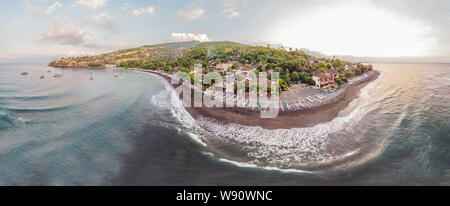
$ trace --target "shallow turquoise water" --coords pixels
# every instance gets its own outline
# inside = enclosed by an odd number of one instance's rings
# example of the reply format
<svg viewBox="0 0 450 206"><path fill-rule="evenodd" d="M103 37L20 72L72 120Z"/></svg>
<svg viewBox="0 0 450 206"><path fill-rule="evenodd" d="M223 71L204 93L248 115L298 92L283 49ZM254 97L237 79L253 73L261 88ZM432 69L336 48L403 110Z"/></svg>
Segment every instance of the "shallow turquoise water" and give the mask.
<svg viewBox="0 0 450 206"><path fill-rule="evenodd" d="M354 102L337 120L311 128L269 131L258 128L233 125L221 125L205 119L195 123L174 98L167 83L158 77L145 73L121 70L56 69L37 64L7 64L0 67L0 185L217 185L415 185L450 185L450 65L443 64L389 65L374 65L382 74L379 81L364 90L366 94ZM64 73L62 78L53 78L54 73ZM95 80L88 80L92 71ZM21 72L29 72L28 76L21 76ZM305 165L312 162L317 166Z"/></svg>

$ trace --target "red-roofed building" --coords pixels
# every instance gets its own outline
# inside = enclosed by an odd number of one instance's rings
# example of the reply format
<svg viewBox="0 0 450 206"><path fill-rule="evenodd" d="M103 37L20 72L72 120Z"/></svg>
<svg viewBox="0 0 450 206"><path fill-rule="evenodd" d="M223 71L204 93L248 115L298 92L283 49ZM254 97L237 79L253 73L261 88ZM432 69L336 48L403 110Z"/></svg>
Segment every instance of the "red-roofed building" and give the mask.
<svg viewBox="0 0 450 206"><path fill-rule="evenodd" d="M333 69L329 69L328 68L327 73L332 77L334 78L332 79L339 78L339 73Z"/></svg>
<svg viewBox="0 0 450 206"><path fill-rule="evenodd" d="M316 87L319 88L327 87L331 84L332 85L336 84L335 83L334 79L339 77L339 73L332 69L330 69L326 71L328 72L317 72L313 74L313 77L312 77L316 84Z"/></svg>

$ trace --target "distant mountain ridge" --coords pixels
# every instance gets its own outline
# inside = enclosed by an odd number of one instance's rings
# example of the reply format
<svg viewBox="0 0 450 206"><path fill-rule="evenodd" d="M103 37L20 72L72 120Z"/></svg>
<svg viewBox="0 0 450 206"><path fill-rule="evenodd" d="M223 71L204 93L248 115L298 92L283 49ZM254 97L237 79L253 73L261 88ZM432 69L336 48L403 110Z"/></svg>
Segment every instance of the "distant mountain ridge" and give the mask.
<svg viewBox="0 0 450 206"><path fill-rule="evenodd" d="M135 48L120 50L104 54L92 56L75 57L65 58L53 61L49 64L50 66L61 67L79 67L83 68L92 67L102 67L107 64L113 64L118 65L123 62L132 61L151 61L161 59L173 59L178 57L184 54L184 52L194 46L198 45L201 42L195 41L190 41L188 42L183 42L167 43L143 46Z"/></svg>
<svg viewBox="0 0 450 206"><path fill-rule="evenodd" d="M135 48L120 50L100 55L65 58L53 61L48 65L58 67L66 67L97 68L104 67L108 65L115 65L121 67L130 68L137 67L145 69L159 70L163 69L170 70L180 70L184 68L191 68L196 63L202 64L204 68L213 69L224 63L239 65L246 67L263 67L267 70L281 69L284 71L287 69L291 71L304 71L309 70L310 72L333 68L342 70L345 66L354 63L342 61L340 58L330 57L320 53L305 49L297 49L281 46L283 45L248 45L226 41L201 42L197 41L167 43L143 46Z"/></svg>
<svg viewBox="0 0 450 206"><path fill-rule="evenodd" d="M271 44L252 44L248 45L226 41L207 42L191 41L183 42L165 43L152 45L147 45L134 48L120 50L99 55L76 57L68 57L53 61L48 65L58 67L79 67L83 68L96 67L102 67L108 64L120 65L125 62L135 61L138 62L148 62L163 59L169 60L177 58L183 55L188 50L193 47L198 46L214 47L222 45L226 45L241 46L241 48L248 47L267 47L273 49L289 50L293 51L294 49L288 47L284 47L280 44L273 45ZM319 58L333 58L318 52L313 51L306 49L301 49L297 51L302 51L306 54Z"/></svg>
<svg viewBox="0 0 450 206"><path fill-rule="evenodd" d="M237 43L225 41L207 42L183 42L152 45L129 49L121 50L105 54L93 56L69 58L65 58L51 62L49 66L61 67L108 68L111 64L123 68L138 68L148 70L154 70L163 71L169 74L180 71L189 74L193 83L196 80L194 66L199 63L203 69L202 75L210 74L221 80L228 72L239 74L234 78L243 79L238 75L246 75L251 72L257 74L260 72L276 73L280 74L280 86L283 90L287 88L290 83L295 83L300 81L308 83L310 85L315 85L313 78L315 76L327 76L332 73L336 79L338 73L340 82L347 82L345 76L349 78L358 75L362 74L373 69L372 65L364 65L360 63L347 62L334 58L320 58L310 55L303 51L291 48L274 48L269 45L265 46L253 46Z"/></svg>

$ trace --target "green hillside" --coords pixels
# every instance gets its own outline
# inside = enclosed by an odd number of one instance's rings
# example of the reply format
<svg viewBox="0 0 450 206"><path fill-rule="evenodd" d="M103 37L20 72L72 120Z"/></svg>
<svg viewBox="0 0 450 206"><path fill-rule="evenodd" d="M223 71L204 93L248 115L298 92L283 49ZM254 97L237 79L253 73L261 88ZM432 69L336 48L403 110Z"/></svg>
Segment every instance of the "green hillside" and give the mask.
<svg viewBox="0 0 450 206"><path fill-rule="evenodd" d="M117 51L106 54L95 56L69 58L65 58L50 63L50 66L63 67L103 67L107 64L113 64L123 68L138 68L152 70L162 70L169 73L177 71L183 71L192 74L192 69L195 64L201 64L206 72L214 70L219 72L223 76L227 71L262 72L280 72L280 83L282 88L286 88L289 84L301 81L313 85L315 84L311 77L316 73L339 72L340 77L335 80L340 84L347 82L347 78L363 74L365 72L372 70L372 66L342 61L338 59L320 58L309 55L302 51L290 49L278 48L272 48L269 46L252 46L230 42L212 42L202 43L193 41L191 42L185 42L153 45Z"/></svg>
<svg viewBox="0 0 450 206"><path fill-rule="evenodd" d="M184 42L161 44L144 46L136 48L121 50L113 52L95 56L74 57L68 58L63 58L59 60L55 60L49 64L50 66L61 67L80 67L84 68L95 67L102 67L106 64L113 64L118 65L124 62L129 62L133 61L138 62L148 62L156 60L167 59L172 59L176 58L180 56L188 49L200 43L196 41L192 41L190 42Z"/></svg>

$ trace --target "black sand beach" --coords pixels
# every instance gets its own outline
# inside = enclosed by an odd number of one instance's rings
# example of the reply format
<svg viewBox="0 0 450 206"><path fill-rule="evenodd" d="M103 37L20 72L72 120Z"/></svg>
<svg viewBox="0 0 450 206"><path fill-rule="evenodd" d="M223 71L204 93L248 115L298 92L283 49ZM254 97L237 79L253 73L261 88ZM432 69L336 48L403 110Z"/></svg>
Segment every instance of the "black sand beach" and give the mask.
<svg viewBox="0 0 450 206"><path fill-rule="evenodd" d="M187 111L196 119L200 117L204 117L213 119L225 124L228 123L234 123L249 126L260 126L266 129L283 129L309 127L321 123L330 121L339 115L339 112L346 108L352 100L358 98L360 89L376 79L380 73L374 70L368 73L369 76L363 80L351 85L346 85L345 91L326 103L316 107L302 109L295 111L279 111L277 118L264 119L260 117L260 111L251 110L247 108L233 107L235 108L220 107L214 107L210 108L206 107L186 107ZM170 77L161 74L157 72L147 71L161 76L169 82L170 82ZM171 85L176 87L179 85Z"/></svg>

